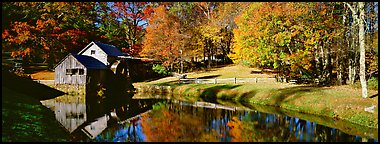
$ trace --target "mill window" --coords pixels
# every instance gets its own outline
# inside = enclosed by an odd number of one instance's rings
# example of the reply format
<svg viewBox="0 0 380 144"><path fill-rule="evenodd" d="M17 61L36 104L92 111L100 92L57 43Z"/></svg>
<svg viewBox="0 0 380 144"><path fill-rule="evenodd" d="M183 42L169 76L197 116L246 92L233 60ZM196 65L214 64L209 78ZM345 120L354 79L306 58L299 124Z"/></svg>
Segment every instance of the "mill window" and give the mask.
<svg viewBox="0 0 380 144"><path fill-rule="evenodd" d="M72 74L77 74L78 73L78 69L72 69Z"/></svg>
<svg viewBox="0 0 380 144"><path fill-rule="evenodd" d="M79 69L79 75L84 75L84 69Z"/></svg>
<svg viewBox="0 0 380 144"><path fill-rule="evenodd" d="M95 54L95 50L91 50L91 55Z"/></svg>
<svg viewBox="0 0 380 144"><path fill-rule="evenodd" d="M72 75L73 74L72 69L66 69L66 75Z"/></svg>

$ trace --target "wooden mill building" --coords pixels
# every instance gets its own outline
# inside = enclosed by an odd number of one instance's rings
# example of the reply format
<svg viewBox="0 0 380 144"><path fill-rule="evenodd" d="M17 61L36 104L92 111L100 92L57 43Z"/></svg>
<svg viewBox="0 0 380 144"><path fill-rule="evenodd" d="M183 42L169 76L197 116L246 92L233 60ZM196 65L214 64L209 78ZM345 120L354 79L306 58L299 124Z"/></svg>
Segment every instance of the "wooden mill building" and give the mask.
<svg viewBox="0 0 380 144"><path fill-rule="evenodd" d="M99 42L92 42L89 44L77 54L69 54L56 65L55 70L55 84L88 84L92 79L92 82L104 82L108 74L109 75L121 75L125 77L134 77L130 79L139 79L151 76L151 66L145 66L146 63L153 62L148 60L137 58L132 57L126 53L122 53L118 48L112 45L106 44Z"/></svg>
<svg viewBox="0 0 380 144"><path fill-rule="evenodd" d="M110 70L110 65L115 62L118 58L118 56L127 56L126 54L122 53L119 49L114 46L97 42L92 42L89 44L77 54L69 54L56 65L55 70L55 84L85 84L91 79L95 80L100 81L104 80L107 74Z"/></svg>
<svg viewBox="0 0 380 144"><path fill-rule="evenodd" d="M71 54L70 52L55 68L55 84L86 84L88 76L89 75L97 77L101 77L105 76L106 72L108 69L106 65L105 65L100 61L92 57L83 55Z"/></svg>

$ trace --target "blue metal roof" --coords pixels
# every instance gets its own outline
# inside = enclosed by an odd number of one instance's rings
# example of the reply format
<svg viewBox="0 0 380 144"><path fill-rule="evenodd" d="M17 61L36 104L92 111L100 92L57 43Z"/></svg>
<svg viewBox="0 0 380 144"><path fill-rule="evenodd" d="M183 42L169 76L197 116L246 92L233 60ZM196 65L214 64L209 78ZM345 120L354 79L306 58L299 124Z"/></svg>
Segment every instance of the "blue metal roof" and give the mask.
<svg viewBox="0 0 380 144"><path fill-rule="evenodd" d="M101 48L107 55L112 56L122 56L123 54L118 48L112 45L106 44L99 42L95 42L95 44Z"/></svg>
<svg viewBox="0 0 380 144"><path fill-rule="evenodd" d="M87 68L92 69L107 69L107 66L98 60L92 57L84 55L70 54L72 55L82 64Z"/></svg>

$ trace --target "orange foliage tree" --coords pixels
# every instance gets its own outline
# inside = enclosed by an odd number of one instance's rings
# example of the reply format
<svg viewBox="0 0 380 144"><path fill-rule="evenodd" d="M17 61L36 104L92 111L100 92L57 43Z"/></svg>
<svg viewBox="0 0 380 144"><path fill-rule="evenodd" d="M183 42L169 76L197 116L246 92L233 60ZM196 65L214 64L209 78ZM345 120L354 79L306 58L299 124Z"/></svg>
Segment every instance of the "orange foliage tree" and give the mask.
<svg viewBox="0 0 380 144"><path fill-rule="evenodd" d="M31 62L44 62L48 63L50 68L70 51L73 52L78 51L85 46L85 44L89 42L89 37L94 34L91 33L92 16L88 11L91 11L94 3L83 3L47 2L15 3L5 3L3 7L4 16L5 16L5 25L2 30L2 42L3 50L12 52L12 56L21 55L24 57L28 55Z"/></svg>
<svg viewBox="0 0 380 144"><path fill-rule="evenodd" d="M144 41L144 45L141 53L140 54L145 57L151 58L163 61L164 66L169 67L173 70L173 65L180 57L181 52L181 48L183 41L183 35L179 32L180 24L177 17L169 13L165 6L162 5L154 9L154 13L150 19L146 28L146 33Z"/></svg>

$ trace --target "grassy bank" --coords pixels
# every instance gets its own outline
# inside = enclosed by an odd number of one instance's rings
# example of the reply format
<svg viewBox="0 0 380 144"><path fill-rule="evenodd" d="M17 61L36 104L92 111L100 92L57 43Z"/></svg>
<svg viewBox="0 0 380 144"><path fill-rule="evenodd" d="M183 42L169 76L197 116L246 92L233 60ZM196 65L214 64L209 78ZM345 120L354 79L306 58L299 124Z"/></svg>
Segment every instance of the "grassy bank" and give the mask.
<svg viewBox="0 0 380 144"><path fill-rule="evenodd" d="M170 86L170 90L174 97L187 100L194 101L204 100L214 102L218 99L247 102L253 104L257 104L280 107L284 109L305 113L345 120L357 124L373 128L378 128L378 101L377 97L365 99L361 98L361 89L348 85L340 86L322 87L303 85L294 85L283 83L270 83L266 82L239 84L178 84L178 78L172 77L168 77L154 81L139 83L135 84L138 85ZM269 77L273 77L273 74L260 74L250 73L259 69L249 68L239 65L230 65L225 67L217 68L206 71L187 73L189 78L230 78L235 77L240 78ZM374 113L364 111L364 108L373 106L375 105ZM378 94L378 90L368 89L369 96Z"/></svg>
<svg viewBox="0 0 380 144"><path fill-rule="evenodd" d="M2 73L2 142L46 142L69 141L69 134L66 130L55 118L54 112L47 108L40 103L40 100L50 99L64 94L65 93L42 84L37 83L27 78L18 76L3 70Z"/></svg>
<svg viewBox="0 0 380 144"><path fill-rule="evenodd" d="M199 84L175 85L171 84L173 96L180 99L184 99L192 101L201 101L199 100L215 102L217 99L248 102L252 104L257 104L280 107L282 108L299 112L323 116L346 120L353 123L373 128L378 128L378 98L370 98L364 99L360 97L361 92L360 89L354 89L348 86L328 87L316 87L304 85L293 85L278 83L259 83L255 84ZM364 108L369 107L375 105L374 113L364 111ZM377 91L370 90L368 94L373 95L377 93Z"/></svg>
<svg viewBox="0 0 380 144"><path fill-rule="evenodd" d="M69 141L69 134L60 124L55 118L54 113L50 110L42 105L37 99L7 88L8 87L2 87L2 142L52 142Z"/></svg>

